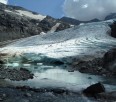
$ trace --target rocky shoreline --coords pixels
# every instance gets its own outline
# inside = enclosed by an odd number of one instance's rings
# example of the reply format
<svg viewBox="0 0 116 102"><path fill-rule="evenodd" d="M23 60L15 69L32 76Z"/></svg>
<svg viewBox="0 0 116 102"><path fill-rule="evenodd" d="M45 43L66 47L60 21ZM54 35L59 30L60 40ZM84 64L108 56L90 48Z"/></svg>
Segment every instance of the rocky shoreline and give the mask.
<svg viewBox="0 0 116 102"><path fill-rule="evenodd" d="M59 102L66 102L67 99L67 102L79 102L78 99L85 98L85 102L89 99L96 102L115 102L116 100L116 92L106 92L96 93L95 96L97 97L90 96L92 97L89 97L85 95L81 92L82 93L76 92L72 92L64 88L38 88L31 88L28 86L8 86L0 85L0 101L5 102L38 102L39 99L39 102ZM95 75L101 75L106 77L106 78L110 76L111 77L116 77L116 75L115 71L111 70L112 69L110 66L110 69L105 67L106 65L107 64L114 63L116 58L114 55L116 54L116 50L115 49L111 49L113 50L110 50L105 54L103 58L97 58L93 60L89 61L81 61L76 64L73 65L73 68L75 68L70 70L77 70L81 72L82 73L87 73ZM2 65L0 68L0 79L9 79L15 81L25 80L32 79L34 75L29 71L28 70L23 68L16 69L8 68L4 68ZM106 60L110 58L110 60Z"/></svg>
<svg viewBox="0 0 116 102"><path fill-rule="evenodd" d="M59 88L54 89L52 88L46 88L48 89L44 88L40 89L31 88L27 86L22 86L24 87L0 87L0 101L5 102L39 102L37 101L42 102L60 102L58 101L63 102L80 102L79 100L83 100L82 102L87 102L88 100L88 99L94 102L115 102L116 100L116 94L115 90L114 92L105 92L96 94L96 98L92 97L85 98L87 97L83 94L78 92L72 92L65 89Z"/></svg>
<svg viewBox="0 0 116 102"><path fill-rule="evenodd" d="M115 72L116 68L116 64L115 66L116 62L116 49L112 49L110 50L106 53L105 54L102 58L94 58L93 60L85 61L80 61L76 63L76 62L73 63L73 67L74 69L72 70L77 70L81 72L82 73L87 73L95 75L100 75L108 77L116 77L116 70Z"/></svg>
<svg viewBox="0 0 116 102"><path fill-rule="evenodd" d="M93 102L115 102L116 100L116 91L108 92L104 91L104 92L97 93L96 92L94 96L87 96L83 93L83 89L81 92L73 92L68 90L64 88L49 88L51 87L45 88L32 88L28 86L6 86L4 84L0 85L0 101L5 102L38 102L39 99L39 102L59 102L80 102L77 100L86 100L82 102L88 102L86 101L90 100ZM115 67L116 59L116 49L111 49L107 53L106 52L102 58L96 58L92 60L75 62L73 63L71 68L72 68L70 72L76 71L77 70L81 72L82 73L88 73L94 75L100 75L106 77L111 77L116 78L116 72L114 71ZM0 79L9 79L13 81L19 81L24 80L33 79L34 75L34 74L27 70L28 69L20 68L19 69L5 68L5 67L1 65L0 70ZM91 89L93 90L95 89L100 86L96 86L96 88ZM5 64L1 62L0 62L1 64ZM110 66L113 65L112 67Z"/></svg>
<svg viewBox="0 0 116 102"><path fill-rule="evenodd" d="M82 73L86 73L94 75L101 75L107 77L116 77L116 73L107 69L103 67L103 58L95 58L95 59L88 61L81 61L77 63L74 63L73 65L73 69L71 70L75 70L73 71L77 70Z"/></svg>
<svg viewBox="0 0 116 102"><path fill-rule="evenodd" d="M18 69L20 70L16 69L12 69L8 68L0 67L0 79L8 79L16 81L24 80L33 79L33 77L34 75L29 71L23 68Z"/></svg>

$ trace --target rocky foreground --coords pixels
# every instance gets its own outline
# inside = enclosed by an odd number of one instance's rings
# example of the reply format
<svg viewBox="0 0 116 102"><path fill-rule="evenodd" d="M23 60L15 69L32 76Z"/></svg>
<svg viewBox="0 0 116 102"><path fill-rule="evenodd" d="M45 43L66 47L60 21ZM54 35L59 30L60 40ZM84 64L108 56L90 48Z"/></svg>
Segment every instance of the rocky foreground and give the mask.
<svg viewBox="0 0 116 102"><path fill-rule="evenodd" d="M116 93L115 91L111 92L106 92L104 86L100 83L91 86L86 89L85 89L80 92L76 92L70 91L64 88L31 88L28 86L10 86L0 85L0 101L5 102L39 102L60 102L80 102L80 100L84 100L81 102L87 102L89 98L92 102L115 102L116 100ZM73 72L73 70L78 70L83 73L87 73L101 75L105 76L107 78L108 76L112 77L116 77L115 67L116 57L116 49L112 49L106 53L102 59L95 59L91 61L82 62L78 62L80 63L74 65L74 69L70 70ZM21 68L16 70L16 69L7 68L1 67L0 70L0 79L9 79L15 81L15 80L17 81L31 79L33 78L33 74L29 71L25 69Z"/></svg>
<svg viewBox="0 0 116 102"><path fill-rule="evenodd" d="M51 88L44 89L46 88L41 89L37 89L28 87L26 86L22 86L24 87L0 87L0 101L5 102L80 102L82 99L82 102L87 102L89 98L89 100L93 101L91 102L115 102L116 100L116 94L115 90L114 92L103 92L94 94L94 98L93 96L91 97L86 98L86 95L82 93L74 92L69 91L65 89L59 88L55 89ZM97 89L98 87L99 86L95 87ZM91 85L90 87L92 87ZM88 90L87 88L86 90ZM91 92L91 89L90 90Z"/></svg>

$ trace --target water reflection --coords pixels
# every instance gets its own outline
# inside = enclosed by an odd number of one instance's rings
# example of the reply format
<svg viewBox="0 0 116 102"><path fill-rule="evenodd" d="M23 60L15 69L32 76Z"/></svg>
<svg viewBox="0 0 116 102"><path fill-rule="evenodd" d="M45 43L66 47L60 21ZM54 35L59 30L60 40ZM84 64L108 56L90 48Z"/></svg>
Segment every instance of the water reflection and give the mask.
<svg viewBox="0 0 116 102"><path fill-rule="evenodd" d="M68 70L61 68L64 66L57 67L59 66L42 66L44 65L37 67L36 65L34 68L34 66L29 69L34 73L34 79L30 79L27 81L13 81L11 82L15 85L23 85L21 86L26 85L32 87L40 88L41 87L63 87L67 88L72 89L76 88L76 90L79 89L81 89L90 85L97 82L102 81L102 78L99 76L90 75L86 74L83 74L77 71L73 72L68 72ZM35 68L36 66L36 70Z"/></svg>
<svg viewBox="0 0 116 102"><path fill-rule="evenodd" d="M51 87L56 87L54 88L61 87L69 89L67 90L81 91L82 89L87 87L90 86L90 85L95 83L100 82L104 83L104 84L107 89L107 91L112 90L116 90L116 83L115 79L112 78L112 81L111 78L106 78L99 76L92 75L86 74L81 73L77 71L71 72L68 71L68 70L70 66L63 65L59 66L47 65L41 64L43 63L29 64L21 64L15 63L13 64L7 64L13 67L10 68L17 68L21 67L25 68L29 70L33 73L34 73L34 78L32 79L30 79L26 81L12 81L8 80L8 82L12 83L12 85L19 86L24 86L24 85L32 87L39 88L46 87L44 88Z"/></svg>

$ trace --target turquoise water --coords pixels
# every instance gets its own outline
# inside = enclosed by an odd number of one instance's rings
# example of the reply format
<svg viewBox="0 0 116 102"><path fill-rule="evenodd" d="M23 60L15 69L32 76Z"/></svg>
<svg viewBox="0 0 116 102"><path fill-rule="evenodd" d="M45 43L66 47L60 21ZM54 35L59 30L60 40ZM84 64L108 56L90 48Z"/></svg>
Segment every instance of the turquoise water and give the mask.
<svg viewBox="0 0 116 102"><path fill-rule="evenodd" d="M45 87L43 88L52 87L56 88L58 87L62 87L72 91L81 91L85 88L93 84L98 82L102 82L105 86L108 92L109 91L116 91L116 82L115 78L107 78L102 76L86 74L78 72L79 71L69 72L69 70L71 66L65 65L61 65L57 66L53 65L45 65L41 63L31 64L23 64L19 65L21 64L14 62L16 63L6 65L9 66L11 66L15 68L19 68L21 67L25 68L29 70L33 73L34 73L34 78L32 79L30 79L26 81L10 81L13 85L20 86L18 85L24 86L24 85L36 88L41 88Z"/></svg>

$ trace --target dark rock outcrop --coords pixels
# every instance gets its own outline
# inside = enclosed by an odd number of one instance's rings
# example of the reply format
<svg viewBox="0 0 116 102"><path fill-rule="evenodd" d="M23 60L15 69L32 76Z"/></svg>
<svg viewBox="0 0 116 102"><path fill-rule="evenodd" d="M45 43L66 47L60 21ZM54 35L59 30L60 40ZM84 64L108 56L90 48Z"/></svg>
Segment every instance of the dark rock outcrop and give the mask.
<svg viewBox="0 0 116 102"><path fill-rule="evenodd" d="M0 65L3 64L5 63L1 60L0 61Z"/></svg>
<svg viewBox="0 0 116 102"><path fill-rule="evenodd" d="M105 54L103 59L104 63L103 65L105 66L103 67L110 71L114 73L116 72L116 48L114 49L109 50L106 54Z"/></svg>
<svg viewBox="0 0 116 102"><path fill-rule="evenodd" d="M66 22L73 25L79 25L81 22L78 20L72 18L66 17L62 17L60 20L64 22Z"/></svg>
<svg viewBox="0 0 116 102"><path fill-rule="evenodd" d="M24 80L33 79L33 77L34 75L29 71L23 68L18 69L20 70L16 69L6 68L4 66L0 66L0 79L9 79L15 81L19 81Z"/></svg>
<svg viewBox="0 0 116 102"><path fill-rule="evenodd" d="M98 94L98 99L104 100L102 99L107 100L107 102L115 102L116 100L116 91L112 91L114 92L106 92Z"/></svg>
<svg viewBox="0 0 116 102"><path fill-rule="evenodd" d="M82 23L88 23L93 22L97 22L102 21L96 18L89 21L79 21L79 20L68 17L62 17L60 20L67 23L74 25L78 25ZM108 15L107 15L104 20L106 20L115 19L116 17L116 13L112 13Z"/></svg>
<svg viewBox="0 0 116 102"><path fill-rule="evenodd" d="M105 90L104 85L100 83L95 83L97 84L94 84L86 88L83 92L85 95L94 97L99 93L105 92Z"/></svg>
<svg viewBox="0 0 116 102"><path fill-rule="evenodd" d="M27 37L40 34L41 32L45 32L46 33L51 30L51 28L57 24L58 23L60 23L59 28L61 28L56 30L58 31L63 30L70 27L70 25L68 24L53 18L49 16L46 16L43 20L31 18L31 17L23 15L23 13L21 16L20 12L16 11L18 10L26 12L32 13L33 16L37 16L38 14L34 12L27 10L21 7L16 6L6 5L0 3L0 42L11 40Z"/></svg>
<svg viewBox="0 0 116 102"><path fill-rule="evenodd" d="M116 20L111 26L110 24L111 30L111 36L116 38Z"/></svg>
<svg viewBox="0 0 116 102"><path fill-rule="evenodd" d="M62 17L60 20L67 23L74 25L78 25L82 23L84 23L97 22L101 20L95 19L88 21L80 21L72 18L66 17Z"/></svg>
<svg viewBox="0 0 116 102"><path fill-rule="evenodd" d="M75 71L76 70L77 70L82 73L88 73L101 75L105 73L107 73L105 72L107 71L102 68L103 64L103 59L101 58L95 58L95 59L87 61L79 61L78 63L74 63L73 67Z"/></svg>
<svg viewBox="0 0 116 102"><path fill-rule="evenodd" d="M112 13L110 14L104 18L106 19L104 20L115 19L116 17L116 13Z"/></svg>

